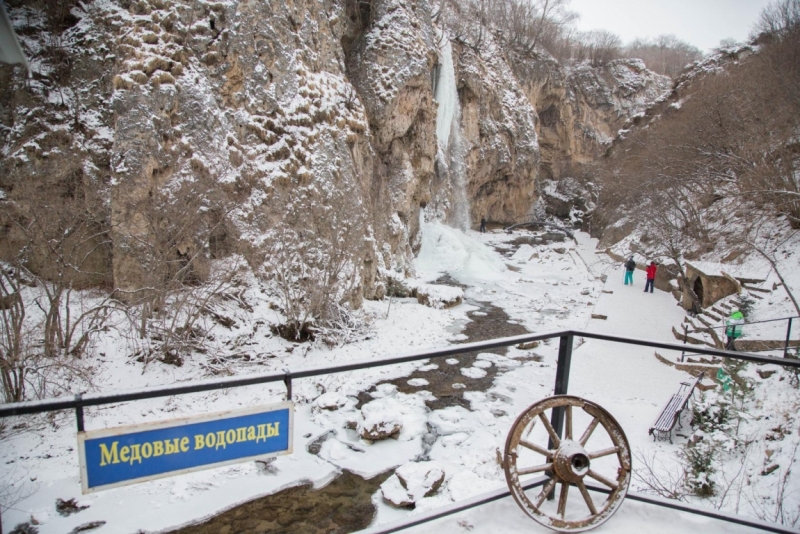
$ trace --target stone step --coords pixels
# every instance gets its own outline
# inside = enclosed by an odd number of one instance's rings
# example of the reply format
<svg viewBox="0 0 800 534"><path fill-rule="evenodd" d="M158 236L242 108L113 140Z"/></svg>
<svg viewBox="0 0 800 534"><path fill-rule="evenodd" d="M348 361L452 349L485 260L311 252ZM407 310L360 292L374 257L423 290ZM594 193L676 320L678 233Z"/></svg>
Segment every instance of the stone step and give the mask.
<svg viewBox="0 0 800 534"><path fill-rule="evenodd" d="M728 315L728 313L722 310L715 306L714 306L711 308L713 312L722 317L724 317Z"/></svg>
<svg viewBox="0 0 800 534"><path fill-rule="evenodd" d="M720 329L720 324L721 320L707 311L694 317L687 315L684 317L683 322L677 329L673 327L673 333L678 332L675 337L683 342L684 333L683 326L689 327L685 334L691 335L691 339L687 339L687 343L698 344L703 344L711 347L720 349L724 348L724 343L722 339L725 333ZM721 310L715 310L718 314Z"/></svg>
<svg viewBox="0 0 800 534"><path fill-rule="evenodd" d="M693 318L686 316L681 326L678 330L683 331L684 326L688 327L688 333L692 334L695 333L701 333L707 331L707 326L704 324L697 324Z"/></svg>
<svg viewBox="0 0 800 534"><path fill-rule="evenodd" d="M772 293L772 290L768 289L759 288L744 284L741 286L749 291L753 291L761 293L765 293L767 294Z"/></svg>
<svg viewBox="0 0 800 534"><path fill-rule="evenodd" d="M716 348L714 344L704 340L704 339L687 335L685 336L683 332L679 332L678 330L673 327L672 330L674 336L678 341L685 342L692 345L703 345L711 347Z"/></svg>
<svg viewBox="0 0 800 534"><path fill-rule="evenodd" d="M721 323L722 319L713 314L712 314L705 311L696 317L695 318L708 327L713 328Z"/></svg>

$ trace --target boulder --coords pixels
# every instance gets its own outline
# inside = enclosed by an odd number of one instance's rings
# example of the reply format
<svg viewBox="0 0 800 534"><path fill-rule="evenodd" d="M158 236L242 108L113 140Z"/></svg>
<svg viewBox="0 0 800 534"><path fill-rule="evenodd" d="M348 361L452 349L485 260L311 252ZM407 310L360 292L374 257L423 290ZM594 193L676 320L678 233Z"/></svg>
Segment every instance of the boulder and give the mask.
<svg viewBox="0 0 800 534"><path fill-rule="evenodd" d="M408 507L413 505L420 499L433 495L441 486L445 479L445 473L443 467L435 462L430 461L426 462L415 462L406 464L398 468L392 476L381 485L381 490L384 500L397 507Z"/></svg>
<svg viewBox="0 0 800 534"><path fill-rule="evenodd" d="M417 287L417 298L418 302L427 306L438 309L445 308L451 308L462 303L463 299L463 290L457 287L437 285L426 284Z"/></svg>
<svg viewBox="0 0 800 534"><path fill-rule="evenodd" d="M362 408L362 419L358 426L358 433L361 438L376 441L398 436L403 426L399 413L395 410L391 410L391 405L382 400L378 400L365 404Z"/></svg>
<svg viewBox="0 0 800 534"><path fill-rule="evenodd" d="M347 405L348 401L348 397L335 392L330 392L320 395L314 402L315 407L321 410L328 410L330 411L337 410Z"/></svg>

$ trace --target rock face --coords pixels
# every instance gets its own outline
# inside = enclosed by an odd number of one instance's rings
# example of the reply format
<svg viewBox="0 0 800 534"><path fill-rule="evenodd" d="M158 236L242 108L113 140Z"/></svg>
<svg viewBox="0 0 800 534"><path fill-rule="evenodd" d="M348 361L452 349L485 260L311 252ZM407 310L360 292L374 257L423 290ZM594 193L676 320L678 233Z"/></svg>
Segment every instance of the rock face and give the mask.
<svg viewBox="0 0 800 534"><path fill-rule="evenodd" d="M574 175L578 166L590 162L607 149L620 130L635 121L655 101L668 93L672 84L670 78L648 71L643 62L635 59L616 60L596 69L586 62L565 68L552 58L543 55L532 61L511 62L530 101L534 105L539 121L537 129L542 160L540 171L542 178L557 180Z"/></svg>
<svg viewBox="0 0 800 534"><path fill-rule="evenodd" d="M378 239L386 244L379 259L381 266L392 270L410 273L410 260L419 240L419 208L430 200L430 184L433 174L436 149L435 126L436 113L430 76L436 57L430 6L427 1L401 2L397 0L379 0L371 3L371 9L357 18L370 21L352 43L345 42L347 57L347 72L363 103L368 117L372 144L359 148L359 152L374 152L375 156L369 165L359 169L372 195L374 210L372 220Z"/></svg>
<svg viewBox="0 0 800 534"><path fill-rule="evenodd" d="M462 105L462 127L467 145L468 189L473 225L483 217L490 221L515 222L525 219L531 211L535 197L540 155L535 126L537 120L534 108L496 45L490 42L477 53L469 47L458 47L459 67L457 71L459 95Z"/></svg>
<svg viewBox="0 0 800 534"><path fill-rule="evenodd" d="M175 0L73 2L56 18L43 2L10 2L12 21L27 52L38 54L30 82L19 67L0 66L0 141L0 197L7 220L0 226L0 258L11 259L31 241L46 242L54 236L69 236L63 247L82 262L73 275L79 283L112 285L124 295L134 295L177 274L196 282L207 278L212 260L237 254L257 273L280 268L280 251L293 250L302 259L339 257L337 300L358 304L360 298L381 298L387 291L386 273L413 274L412 259L420 244L420 210L449 192L437 175L436 104L431 81L440 47L429 1L372 0L330 0L182 2ZM620 126L657 94L662 82L635 61L617 62L599 70L581 66L567 69L550 60L510 68L503 50L489 36L480 51L452 42L467 173L466 188L474 225L480 218L511 223L527 217L536 201L538 176L558 178L575 162L589 161ZM49 277L55 263L47 250L29 250L25 265ZM36 237L22 230L42 212L60 215Z"/></svg>

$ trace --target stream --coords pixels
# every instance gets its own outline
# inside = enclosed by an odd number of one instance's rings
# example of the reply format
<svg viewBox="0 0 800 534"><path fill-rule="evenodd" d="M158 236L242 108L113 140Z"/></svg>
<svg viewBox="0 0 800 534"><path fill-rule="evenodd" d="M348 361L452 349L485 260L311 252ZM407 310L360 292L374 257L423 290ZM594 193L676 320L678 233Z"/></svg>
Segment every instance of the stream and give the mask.
<svg viewBox="0 0 800 534"><path fill-rule="evenodd" d="M368 528L377 511L371 499L392 471L367 479L345 470L341 475L325 486L315 490L309 482L239 505L204 522L171 531L176 534L231 534L248 532L265 533L320 534L345 533ZM423 389L431 392L434 396L425 402L431 411L458 405L470 410L470 404L464 395L468 391L489 391L499 372L504 372L494 365L484 368L486 375L479 378L468 378L461 373L461 369L471 368L478 358L478 352L471 352L460 355L442 358L423 366L406 376L381 383L394 385L402 393L414 393ZM529 333L525 327L513 321L503 309L488 302L465 300L469 306L477 308L467 313L469 319L462 332L464 337L457 343L468 343ZM358 409L373 399L372 394L380 384L358 394ZM467 288L445 275L433 283L441 285L451 285ZM540 356L533 355L517 357L517 361L540 360ZM423 386L413 386L408 383L413 379L423 379L428 383ZM506 347L484 351L506 356ZM522 243L533 243L527 237L521 241L512 243L514 249ZM509 248L498 249L500 253L509 254Z"/></svg>
<svg viewBox="0 0 800 534"><path fill-rule="evenodd" d="M309 482L237 506L216 516L205 522L173 530L173 534L232 534L241 533L342 534L368 528L376 512L372 497L392 472L384 473L368 480L344 470L341 475L325 486L315 490ZM402 393L413 393L423 389L430 391L435 398L426 402L431 411L457 405L469 409L469 402L463 397L466 391L486 391L491 387L499 371L497 366L486 367L486 376L479 378L466 378L459 370L472 366L477 359L477 351L456 356L437 359L437 368L431 370L429 365L406 376L386 382L395 385ZM467 337L457 343L467 343L524 334L528 331L521 325L511 321L503 309L489 303L468 300L467 304L478 308L468 313L469 320L462 333ZM372 399L370 393L375 387L358 395L359 407ZM409 385L408 380L421 377L429 382L421 388ZM484 351L502 355L507 353L506 347ZM452 279L439 279L435 283L453 285ZM533 355L516 359L520 361L539 358ZM459 361L449 365L444 360Z"/></svg>

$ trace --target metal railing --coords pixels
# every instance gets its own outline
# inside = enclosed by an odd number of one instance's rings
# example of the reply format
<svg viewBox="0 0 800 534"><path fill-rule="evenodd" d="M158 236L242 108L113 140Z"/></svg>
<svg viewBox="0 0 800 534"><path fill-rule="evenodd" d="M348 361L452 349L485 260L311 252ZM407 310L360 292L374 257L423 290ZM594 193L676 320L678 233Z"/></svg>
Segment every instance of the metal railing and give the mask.
<svg viewBox="0 0 800 534"><path fill-rule="evenodd" d="M760 321L746 322L741 325L743 328L760 324L787 321L787 327L783 350L783 358L789 357L789 352L793 322L796 319L800 319L800 316L789 316L791 317L786 317L764 320ZM697 328L692 332L702 332L712 330L722 329L723 331L728 327L724 323L723 325L713 326L706 326L702 328ZM684 344L686 344L689 332L689 325L684 323L683 327L684 331ZM780 350L776 348L764 349L764 351ZM753 341L761 341L756 339Z"/></svg>
<svg viewBox="0 0 800 534"><path fill-rule="evenodd" d="M557 364L553 395L567 394L571 367L571 360L575 337L579 337L679 352L685 350L685 345L642 339L623 337L578 330L560 330L450 346L446 348L421 351L393 357L360 361L334 366L320 367L268 374L213 379L186 384L152 387L111 394L92 394L0 405L0 418L64 410L75 410L78 431L84 431L84 408L110 404L276 382L284 382L287 389L287 398L292 399L292 380L439 358L557 338L559 343ZM627 498L779 533L790 533L795 531L781 525L767 523L755 519L710 510L680 502L629 492ZM408 519L403 524L368 531L375 534L393 532L501 498L509 494L498 490L442 509ZM735 359L762 364L773 364L800 370L800 359L780 358L708 348L698 348L693 351L699 354ZM563 432L564 412L562 408L553 410L551 424L560 438ZM531 488L538 483L532 480Z"/></svg>

